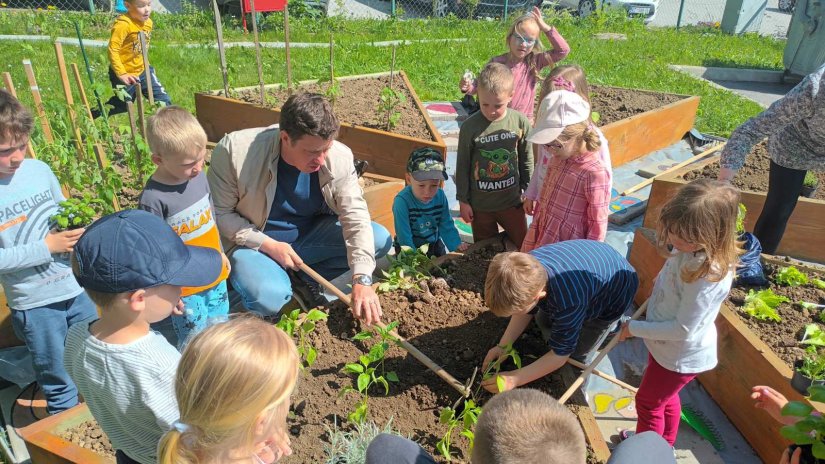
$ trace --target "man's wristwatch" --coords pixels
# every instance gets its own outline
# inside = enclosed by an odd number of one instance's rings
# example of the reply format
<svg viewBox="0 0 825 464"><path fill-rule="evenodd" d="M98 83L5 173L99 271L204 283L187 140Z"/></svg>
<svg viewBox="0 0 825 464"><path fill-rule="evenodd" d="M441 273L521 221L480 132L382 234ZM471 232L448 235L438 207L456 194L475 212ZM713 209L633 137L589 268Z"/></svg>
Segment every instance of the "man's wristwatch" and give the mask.
<svg viewBox="0 0 825 464"><path fill-rule="evenodd" d="M358 284L366 286L371 286L373 283L371 276L370 276L366 274L354 274L352 279L353 283L354 284Z"/></svg>

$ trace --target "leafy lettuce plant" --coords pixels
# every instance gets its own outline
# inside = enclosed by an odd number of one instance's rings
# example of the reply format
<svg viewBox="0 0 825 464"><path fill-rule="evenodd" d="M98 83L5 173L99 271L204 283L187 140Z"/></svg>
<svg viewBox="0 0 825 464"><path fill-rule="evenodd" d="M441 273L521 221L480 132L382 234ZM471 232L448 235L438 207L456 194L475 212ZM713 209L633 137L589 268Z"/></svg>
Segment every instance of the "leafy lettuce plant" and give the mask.
<svg viewBox="0 0 825 464"><path fill-rule="evenodd" d="M757 292L751 289L745 299L745 304L742 309L742 311L754 318L762 321L769 320L780 322L781 318L775 309L782 303L791 301L787 297L776 295L772 290L768 289Z"/></svg>
<svg viewBox="0 0 825 464"><path fill-rule="evenodd" d="M811 280L811 283L817 288L823 290L825 290L825 280L815 278Z"/></svg>
<svg viewBox="0 0 825 464"><path fill-rule="evenodd" d="M825 459L825 418L811 407L808 403L801 401L790 401L783 407L781 412L782 416L789 416L799 418L794 424L785 426L780 430L782 436L798 445L812 445L812 453L815 458ZM808 388L809 401L825 402L825 386L815 385Z"/></svg>
<svg viewBox="0 0 825 464"><path fill-rule="evenodd" d="M774 279L776 283L785 286L794 287L806 284L808 283L808 277L803 273L793 266L781 268Z"/></svg>
<svg viewBox="0 0 825 464"><path fill-rule="evenodd" d="M820 346L825 346L825 333L819 325L815 324L809 324L805 326L805 331L801 340L799 344L804 344Z"/></svg>
<svg viewBox="0 0 825 464"><path fill-rule="evenodd" d="M736 228L737 236L743 234L745 231L745 227L744 223L747 211L746 206L742 203L738 203L738 212L736 222Z"/></svg>

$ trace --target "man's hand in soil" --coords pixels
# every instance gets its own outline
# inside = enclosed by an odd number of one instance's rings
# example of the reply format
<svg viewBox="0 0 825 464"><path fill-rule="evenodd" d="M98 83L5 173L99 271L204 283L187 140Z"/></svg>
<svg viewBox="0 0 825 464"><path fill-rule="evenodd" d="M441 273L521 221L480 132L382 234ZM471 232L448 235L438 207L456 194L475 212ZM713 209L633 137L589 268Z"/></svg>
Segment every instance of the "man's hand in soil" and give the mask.
<svg viewBox="0 0 825 464"><path fill-rule="evenodd" d="M781 416L781 410L788 402L786 397L774 389L768 386L753 386L752 391L751 398L755 400L754 407L765 411L778 422L787 425L791 425L797 422L801 418L789 416Z"/></svg>
<svg viewBox="0 0 825 464"><path fill-rule="evenodd" d="M472 223L473 219L473 212L472 207L468 204L460 201L460 216L464 222L468 223Z"/></svg>
<svg viewBox="0 0 825 464"><path fill-rule="evenodd" d="M289 244L284 242L280 242L273 239L268 239L260 246L260 251L264 253L274 260L283 267L295 270L298 270L303 261Z"/></svg>
<svg viewBox="0 0 825 464"><path fill-rule="evenodd" d="M51 231L48 233L44 240L50 254L54 254L67 252L71 252L76 243L85 231L85 229L80 229L68 230L63 232Z"/></svg>
<svg viewBox="0 0 825 464"><path fill-rule="evenodd" d="M481 386L491 393L500 393L511 390L520 386L521 382L518 374L518 370L515 371L501 372L496 376L494 376L486 380L482 381ZM503 389L499 390L499 387L497 377L500 377L503 381Z"/></svg>
<svg viewBox="0 0 825 464"><path fill-rule="evenodd" d="M363 285L355 283L353 286L352 297L352 312L355 317L369 326L376 322L380 322L382 314L382 309L377 295L372 287L368 285Z"/></svg>

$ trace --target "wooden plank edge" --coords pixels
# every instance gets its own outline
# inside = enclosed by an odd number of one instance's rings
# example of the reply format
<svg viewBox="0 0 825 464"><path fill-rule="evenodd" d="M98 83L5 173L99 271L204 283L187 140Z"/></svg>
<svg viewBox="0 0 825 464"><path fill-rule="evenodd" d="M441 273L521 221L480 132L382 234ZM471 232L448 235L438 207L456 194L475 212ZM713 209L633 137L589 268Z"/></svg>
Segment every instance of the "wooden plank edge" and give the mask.
<svg viewBox="0 0 825 464"><path fill-rule="evenodd" d="M413 98L414 102L416 106L424 117L427 126L434 140L438 143L444 145L445 149L444 155L446 159L446 145L439 131L430 117L428 112L421 101L406 74L403 70L399 70L400 75Z"/></svg>

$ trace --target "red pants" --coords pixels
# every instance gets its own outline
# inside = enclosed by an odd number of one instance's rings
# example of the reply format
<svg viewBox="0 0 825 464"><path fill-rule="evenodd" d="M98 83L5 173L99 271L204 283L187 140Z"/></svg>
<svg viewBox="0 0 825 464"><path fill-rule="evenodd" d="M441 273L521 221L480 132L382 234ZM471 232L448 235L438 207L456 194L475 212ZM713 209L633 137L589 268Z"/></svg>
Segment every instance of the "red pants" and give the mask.
<svg viewBox="0 0 825 464"><path fill-rule="evenodd" d="M675 443L680 422L681 406L679 391L698 374L684 374L668 370L657 363L653 357L649 354L649 360L640 386L635 398L638 417L636 432L654 431L663 437L672 447Z"/></svg>
<svg viewBox="0 0 825 464"><path fill-rule="evenodd" d="M474 242L476 242L496 236L498 233L498 226L501 225L508 237L515 245L517 249L520 249L527 232L526 216L521 203L517 206L496 212L474 212L473 217L472 226Z"/></svg>

